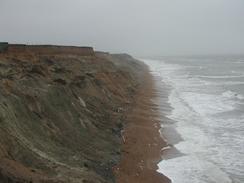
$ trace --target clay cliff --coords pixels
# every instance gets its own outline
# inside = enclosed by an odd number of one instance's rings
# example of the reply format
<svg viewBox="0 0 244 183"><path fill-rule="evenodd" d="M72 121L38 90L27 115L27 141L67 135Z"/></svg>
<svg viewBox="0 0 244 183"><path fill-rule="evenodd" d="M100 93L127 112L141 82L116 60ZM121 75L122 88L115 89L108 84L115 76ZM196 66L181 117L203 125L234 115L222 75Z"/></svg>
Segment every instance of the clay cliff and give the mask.
<svg viewBox="0 0 244 183"><path fill-rule="evenodd" d="M42 182L51 183L55 182L84 183L110 183L114 182L113 168L118 162L120 158L121 136L121 130L126 120L126 115L129 110L134 97L141 83L140 75L146 68L143 64L126 55L111 55L107 53L95 52L91 48L83 47L42 46L28 47L19 45L10 47L8 51L0 52L0 182L7 183L31 183Z"/></svg>

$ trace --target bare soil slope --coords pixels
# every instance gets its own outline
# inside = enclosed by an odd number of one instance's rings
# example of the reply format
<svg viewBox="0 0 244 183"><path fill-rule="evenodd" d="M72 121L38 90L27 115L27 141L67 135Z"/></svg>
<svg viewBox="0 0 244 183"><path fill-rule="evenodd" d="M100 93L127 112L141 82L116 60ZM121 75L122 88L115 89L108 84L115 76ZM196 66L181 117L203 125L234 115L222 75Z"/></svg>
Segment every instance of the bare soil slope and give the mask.
<svg viewBox="0 0 244 183"><path fill-rule="evenodd" d="M141 74L146 70L144 65L136 61L127 55L111 55L103 53L96 53L85 56L73 53L69 54L48 53L27 51L4 52L0 54L0 182L22 183L29 182L65 182L74 183L78 182L91 183L115 182L112 169L118 163L120 156L121 137L120 131L123 127L126 115L141 81Z"/></svg>

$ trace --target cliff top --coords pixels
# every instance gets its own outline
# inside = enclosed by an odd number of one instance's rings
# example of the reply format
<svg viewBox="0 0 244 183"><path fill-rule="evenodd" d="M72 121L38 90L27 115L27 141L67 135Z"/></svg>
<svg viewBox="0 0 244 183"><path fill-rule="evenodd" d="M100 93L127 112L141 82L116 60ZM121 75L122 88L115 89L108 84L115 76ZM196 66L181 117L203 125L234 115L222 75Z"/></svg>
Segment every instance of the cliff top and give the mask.
<svg viewBox="0 0 244 183"><path fill-rule="evenodd" d="M26 54L30 53L35 54L49 54L47 55L54 54L71 54L83 56L91 56L95 54L93 47L83 46L76 46L56 45L37 45L17 44L10 44L7 42L0 42L0 53L5 54L12 54L10 53Z"/></svg>

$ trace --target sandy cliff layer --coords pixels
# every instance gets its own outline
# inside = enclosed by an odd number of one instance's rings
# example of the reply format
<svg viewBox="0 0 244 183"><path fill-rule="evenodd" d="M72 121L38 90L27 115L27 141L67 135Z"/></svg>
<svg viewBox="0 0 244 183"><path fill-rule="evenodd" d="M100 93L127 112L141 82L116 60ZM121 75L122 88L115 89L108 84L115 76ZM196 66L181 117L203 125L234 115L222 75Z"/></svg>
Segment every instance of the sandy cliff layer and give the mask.
<svg viewBox="0 0 244 183"><path fill-rule="evenodd" d="M145 66L126 55L112 55L100 53L84 56L75 53L63 54L52 53L44 54L41 48L40 52L28 50L28 52L18 51L0 53L0 182L17 182L21 183L28 182L58 182L109 183L115 181L112 170L119 160L121 140L120 131L123 127L126 116L140 83L141 73L145 72Z"/></svg>

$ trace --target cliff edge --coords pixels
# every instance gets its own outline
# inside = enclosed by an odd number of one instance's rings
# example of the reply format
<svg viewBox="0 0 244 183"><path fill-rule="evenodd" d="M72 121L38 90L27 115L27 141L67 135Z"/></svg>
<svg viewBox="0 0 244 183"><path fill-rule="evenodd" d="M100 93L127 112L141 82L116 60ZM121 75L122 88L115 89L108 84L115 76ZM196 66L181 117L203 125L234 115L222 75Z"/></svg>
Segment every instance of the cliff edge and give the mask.
<svg viewBox="0 0 244 183"><path fill-rule="evenodd" d="M0 170L0 182L17 183L43 182L50 183L58 182L81 183L110 183L114 182L113 168L120 160L121 133L128 110L141 83L141 73L145 70L146 66L127 55L111 55L107 53L96 52L86 47L38 46L13 45L10 49L2 49L0 56Z"/></svg>

